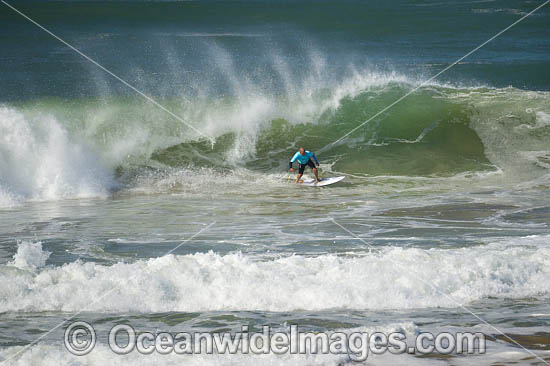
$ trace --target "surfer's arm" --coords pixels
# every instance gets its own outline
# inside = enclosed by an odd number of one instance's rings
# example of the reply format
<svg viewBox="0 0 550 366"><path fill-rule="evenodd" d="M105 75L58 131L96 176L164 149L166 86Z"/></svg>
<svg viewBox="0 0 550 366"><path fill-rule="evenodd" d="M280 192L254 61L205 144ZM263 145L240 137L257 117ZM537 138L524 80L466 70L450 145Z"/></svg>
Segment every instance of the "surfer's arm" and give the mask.
<svg viewBox="0 0 550 366"><path fill-rule="evenodd" d="M289 168L292 169L293 167L293 163L297 160L299 153L298 151L291 159L289 163Z"/></svg>
<svg viewBox="0 0 550 366"><path fill-rule="evenodd" d="M310 153L312 154L311 158L312 157L316 165L318 166L320 165L319 162L314 153Z"/></svg>

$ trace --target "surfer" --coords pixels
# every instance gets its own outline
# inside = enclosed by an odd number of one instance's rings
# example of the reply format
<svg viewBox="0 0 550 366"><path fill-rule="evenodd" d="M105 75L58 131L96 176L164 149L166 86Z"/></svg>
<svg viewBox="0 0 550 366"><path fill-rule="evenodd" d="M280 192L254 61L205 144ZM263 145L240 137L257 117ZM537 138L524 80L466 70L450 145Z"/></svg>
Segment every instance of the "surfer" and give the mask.
<svg viewBox="0 0 550 366"><path fill-rule="evenodd" d="M293 164L297 159L299 166L298 175L296 179L296 183L300 182L300 178L301 178L304 172L305 167L308 166L312 168L317 182L321 181L318 176L318 172L317 167L319 167L319 163L315 155L311 152L306 150L302 147L300 147L298 152L296 152L292 158L289 163L290 168L290 172L294 172Z"/></svg>

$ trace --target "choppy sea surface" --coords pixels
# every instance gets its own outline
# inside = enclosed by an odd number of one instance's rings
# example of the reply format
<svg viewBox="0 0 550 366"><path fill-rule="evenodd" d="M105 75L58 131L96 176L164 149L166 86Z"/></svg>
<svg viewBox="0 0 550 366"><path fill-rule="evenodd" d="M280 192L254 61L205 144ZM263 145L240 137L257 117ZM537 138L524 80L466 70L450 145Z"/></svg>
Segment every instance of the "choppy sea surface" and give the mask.
<svg viewBox="0 0 550 366"><path fill-rule="evenodd" d="M114 325L124 323L149 332L240 331L243 324L259 331L264 324L282 330L290 323L315 332L400 331L410 339L423 332L483 332L487 337L486 355L385 355L369 357L365 364L402 365L542 365L550 359L550 6L544 7L431 82L423 82L542 3L538 1L345 1L23 2L11 4L173 112L179 119L166 113L2 4L0 10L0 361L8 365L109 364L163 364L338 365L352 363L348 355L175 355L114 355L107 345L106 334ZM299 145L315 152L321 163L321 176L346 175L344 182L320 189L292 185L287 162ZM99 334L97 346L86 356L71 355L63 345L64 326L48 331L77 312L75 319L92 323ZM419 85L419 89L339 142L334 142ZM214 138L212 143L189 125Z"/></svg>

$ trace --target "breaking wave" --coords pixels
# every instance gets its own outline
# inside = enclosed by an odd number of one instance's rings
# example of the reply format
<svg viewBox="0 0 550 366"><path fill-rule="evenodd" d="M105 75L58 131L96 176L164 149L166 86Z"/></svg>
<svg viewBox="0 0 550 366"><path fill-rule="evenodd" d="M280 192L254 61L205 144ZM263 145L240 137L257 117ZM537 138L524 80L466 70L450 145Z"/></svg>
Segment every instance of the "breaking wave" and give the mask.
<svg viewBox="0 0 550 366"><path fill-rule="evenodd" d="M253 172L276 173L285 171L289 156L301 145L317 152L323 164L331 170L357 176L449 177L470 172L502 172L515 182L535 179L548 174L550 155L548 148L550 93L514 89L472 88L431 85L420 89L337 144L333 142L415 87L418 82L401 74L352 70L338 81L324 76L326 66L320 61L310 76L294 80L280 61L280 77L285 86L284 91L268 91L248 80L231 79L234 84L233 92L226 96L171 97L160 100L185 121L215 138L213 145L182 123L153 106L135 99L116 97L71 100L45 99L0 106L0 205L5 207L29 199L46 200L66 198L103 196L122 188L135 188L143 175L176 170L209 169L213 172L225 172L243 168Z"/></svg>

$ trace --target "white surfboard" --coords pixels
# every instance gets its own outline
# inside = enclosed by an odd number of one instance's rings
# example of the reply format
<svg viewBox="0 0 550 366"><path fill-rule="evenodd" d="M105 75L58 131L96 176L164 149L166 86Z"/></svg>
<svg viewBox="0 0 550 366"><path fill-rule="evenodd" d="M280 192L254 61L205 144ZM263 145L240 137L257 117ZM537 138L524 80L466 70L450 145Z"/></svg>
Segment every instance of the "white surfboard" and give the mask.
<svg viewBox="0 0 550 366"><path fill-rule="evenodd" d="M316 182L315 179L311 179L305 180L302 181L301 184L307 186L319 187L328 185L336 183L343 180L346 176L338 176L340 177L335 177L321 178L321 182Z"/></svg>

